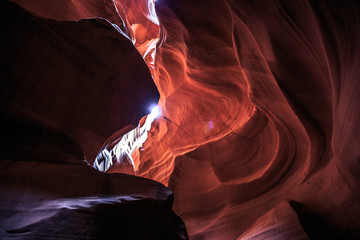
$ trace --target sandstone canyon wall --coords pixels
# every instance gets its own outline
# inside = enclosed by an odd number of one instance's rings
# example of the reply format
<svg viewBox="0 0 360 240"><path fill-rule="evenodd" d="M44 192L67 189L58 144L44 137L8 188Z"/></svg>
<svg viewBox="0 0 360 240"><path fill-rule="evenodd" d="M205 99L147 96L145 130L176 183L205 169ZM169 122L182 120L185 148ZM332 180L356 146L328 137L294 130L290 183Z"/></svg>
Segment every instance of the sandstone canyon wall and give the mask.
<svg viewBox="0 0 360 240"><path fill-rule="evenodd" d="M132 154L139 164L134 174L163 183L174 193L174 209L185 222L190 239L358 239L360 235L360 146L360 111L358 107L360 83L360 7L358 1L266 1L218 0L202 1L182 0L132 1L128 0L104 1L49 1L45 4L37 0L28 1L16 0L18 4L37 16L66 24L88 24L92 21L118 30L112 37L125 39L123 46L133 45L139 51L115 52L117 44L103 44L110 53L104 58L97 56L91 59L101 59L113 67L112 71L126 72L135 78L145 72L138 81L122 76L125 85L134 84L120 92L111 92L112 99L100 102L110 107L105 113L93 108L85 114L101 116L102 121L90 120L82 122L70 116L63 120L72 125L75 119L80 128L102 137L96 144L91 142L99 138L66 129L69 125L61 123L61 127L70 132L83 149L89 163L93 161L106 137L130 123L134 124L149 112L141 110L131 118L123 114L148 105L152 98L145 93L154 82L160 94L158 105L162 114L153 123L146 142ZM104 83L117 84L118 78L103 77L110 70L104 69L97 78ZM105 34L98 30L85 30L88 37L81 39L81 46L87 46L86 38ZM68 82L76 85L81 91L88 92L89 82ZM89 57L88 48L79 53L82 58L75 61L81 64ZM136 64L140 55L147 65L148 71ZM67 42L78 42L79 38L75 33ZM25 64L14 61L19 70ZM15 98L14 107L20 97L7 93ZM57 112L65 113L67 106ZM83 114L77 114L77 118L85 118ZM8 102L2 100L3 105L9 106ZM71 51L80 51L78 46ZM96 16L104 20L93 20ZM59 104L65 102L59 97Z"/></svg>
<svg viewBox="0 0 360 240"><path fill-rule="evenodd" d="M115 26L108 21L100 18L84 19L77 21L48 19L33 15L11 2L1 0L0 7L1 27L3 34L1 39L0 132L0 239L183 239L188 238L183 221L172 211L173 193L163 185L154 181L124 174L109 174L98 172L87 163L86 159L94 159L107 138L113 133L129 124L136 124L148 111L148 103L159 101L159 95L148 68L130 40Z"/></svg>

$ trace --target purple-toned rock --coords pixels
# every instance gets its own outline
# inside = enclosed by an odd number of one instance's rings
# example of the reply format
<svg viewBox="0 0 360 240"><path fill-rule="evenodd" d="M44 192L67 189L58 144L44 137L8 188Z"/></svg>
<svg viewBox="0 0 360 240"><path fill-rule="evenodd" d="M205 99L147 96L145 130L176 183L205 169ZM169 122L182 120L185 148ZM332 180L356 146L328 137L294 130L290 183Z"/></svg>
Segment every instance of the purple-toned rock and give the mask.
<svg viewBox="0 0 360 240"><path fill-rule="evenodd" d="M105 174L97 171L84 161L86 157L91 163L107 136L129 124L137 124L141 117L148 113L148 106L158 101L159 95L146 65L130 41L109 22L103 19L89 19L76 21L61 21L38 18L28 13L13 3L4 1L0 3L2 37L1 42L0 127L0 239L187 239L185 225L172 209L173 193L164 186L152 180L123 174Z"/></svg>

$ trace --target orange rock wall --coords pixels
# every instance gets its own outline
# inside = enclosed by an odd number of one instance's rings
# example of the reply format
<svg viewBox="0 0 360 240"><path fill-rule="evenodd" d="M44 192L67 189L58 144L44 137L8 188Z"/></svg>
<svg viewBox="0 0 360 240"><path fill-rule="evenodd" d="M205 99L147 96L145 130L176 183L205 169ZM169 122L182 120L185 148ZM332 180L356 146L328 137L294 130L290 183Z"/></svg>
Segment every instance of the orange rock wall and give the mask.
<svg viewBox="0 0 360 240"><path fill-rule="evenodd" d="M94 2L71 1L61 13L46 12L44 16L65 19L76 19L95 16L104 17L116 24L129 36L148 65L160 94L159 105L163 115L155 121L149 137L140 151L140 163L137 175L153 179L169 186L175 195L175 209L185 221L191 239L237 239L250 230L257 220L280 203L293 200L304 205L307 211L325 218L328 224L339 233L350 238L359 233L360 152L360 112L358 107L360 83L360 7L356 1L239 1L227 0L193 1L189 0L173 1L166 0L150 1L117 1ZM23 1L28 8L42 15L45 9L54 7L37 4L31 5ZM157 22L152 7L155 3Z"/></svg>

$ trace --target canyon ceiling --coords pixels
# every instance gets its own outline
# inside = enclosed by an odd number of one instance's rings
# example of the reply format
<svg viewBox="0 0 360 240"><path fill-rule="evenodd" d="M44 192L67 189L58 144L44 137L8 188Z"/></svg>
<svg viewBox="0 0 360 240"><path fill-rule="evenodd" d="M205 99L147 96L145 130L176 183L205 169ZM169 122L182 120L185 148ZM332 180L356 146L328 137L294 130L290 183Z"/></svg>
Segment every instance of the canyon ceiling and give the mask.
<svg viewBox="0 0 360 240"><path fill-rule="evenodd" d="M1 26L2 32L0 106L1 119L0 202L0 238L9 239L242 239L360 239L360 5L359 1L283 0L211 0L205 1L183 0L14 0L1 2ZM121 142L126 156L122 158L102 155L104 150L109 151ZM157 103L160 115L150 121L149 107ZM91 166L104 166L110 162L104 173ZM136 141L146 134L143 142Z"/></svg>

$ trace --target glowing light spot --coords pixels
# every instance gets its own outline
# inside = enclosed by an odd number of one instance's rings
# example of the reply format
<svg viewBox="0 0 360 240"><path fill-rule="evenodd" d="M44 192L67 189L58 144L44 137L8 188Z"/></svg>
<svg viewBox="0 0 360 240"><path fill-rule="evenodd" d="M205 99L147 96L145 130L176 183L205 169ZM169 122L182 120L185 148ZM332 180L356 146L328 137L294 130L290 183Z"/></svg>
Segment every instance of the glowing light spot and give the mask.
<svg viewBox="0 0 360 240"><path fill-rule="evenodd" d="M151 108L150 116L154 119L158 117L159 115L160 117L160 111L158 106L156 105L152 105Z"/></svg>
<svg viewBox="0 0 360 240"><path fill-rule="evenodd" d="M214 125L213 127L213 122L211 119L208 123L208 127L209 129L213 129Z"/></svg>

